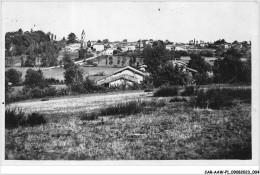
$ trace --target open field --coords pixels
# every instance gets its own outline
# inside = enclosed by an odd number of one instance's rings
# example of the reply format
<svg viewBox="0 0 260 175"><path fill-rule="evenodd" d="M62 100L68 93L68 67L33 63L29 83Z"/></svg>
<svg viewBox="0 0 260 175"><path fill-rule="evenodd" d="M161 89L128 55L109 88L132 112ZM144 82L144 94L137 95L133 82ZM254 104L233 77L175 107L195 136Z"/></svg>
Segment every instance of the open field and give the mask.
<svg viewBox="0 0 260 175"><path fill-rule="evenodd" d="M127 160L149 160L204 159L251 159L251 105L245 103L239 102L232 108L228 108L219 110L203 109L195 109L189 106L187 102L170 102L170 97L162 97L158 98L141 91L121 93L94 94L81 96L54 98L47 101L41 101L37 100L14 103L6 107L18 107L22 109L26 112L38 112L44 114L48 122L43 125L31 127L21 127L10 130L6 129L5 136L6 147L5 154L6 159L31 159L52 160L56 159L61 160L112 160L116 159ZM150 106L145 110L138 114L123 116L119 115L107 116L100 116L96 119L92 120L81 120L80 118L87 113L105 108L112 104L127 101L137 100L137 99L145 101L156 101L161 100L165 101L165 105L156 107Z"/></svg>
<svg viewBox="0 0 260 175"><path fill-rule="evenodd" d="M89 67L79 66L84 70L85 76L89 75L93 75L99 73L99 72L103 72L107 75L111 74L116 71L120 69L121 68L107 67ZM51 77L56 79L63 80L64 80L64 76L63 74L65 70L63 68L57 67L58 68L42 70L43 74L45 78L51 78ZM26 70L30 68L26 67L5 67L5 69L6 71L12 68L13 68L21 72L22 72L22 80L26 79L25 78L26 72ZM39 68L34 67L33 70L38 70ZM96 77L92 78L95 79L95 78Z"/></svg>

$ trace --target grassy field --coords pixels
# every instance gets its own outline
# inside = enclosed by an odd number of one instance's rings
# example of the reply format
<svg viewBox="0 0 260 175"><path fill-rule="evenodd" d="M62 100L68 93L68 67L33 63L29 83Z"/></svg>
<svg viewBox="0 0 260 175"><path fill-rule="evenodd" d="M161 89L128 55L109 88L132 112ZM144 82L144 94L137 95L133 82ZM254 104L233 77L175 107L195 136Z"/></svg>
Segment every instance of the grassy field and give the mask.
<svg viewBox="0 0 260 175"><path fill-rule="evenodd" d="M251 159L251 105L244 103L238 101L233 108L225 108L220 110L202 109L195 109L189 106L189 102L173 102L170 97L152 97L145 92L135 91L137 92L100 94L85 95L71 98L67 97L51 99L50 101L39 101L12 103L8 108L18 107L22 109L27 113L36 111L44 115L47 119L47 123L43 125L31 127L20 127L13 129L5 130L5 159L66 160L165 160L208 159ZM139 113L132 115L123 115L100 116L92 120L82 120L82 117L88 113L105 109L112 104L133 100L150 101L164 101L163 105L155 107L153 105L148 106Z"/></svg>
<svg viewBox="0 0 260 175"><path fill-rule="evenodd" d="M79 66L84 70L85 76L92 75L96 74L100 72L104 72L106 74L104 75L109 75L116 71L120 69L121 68L107 67L89 67ZM42 70L43 74L45 78L51 78L51 77L56 79L63 80L64 80L64 76L63 74L65 70L62 68L53 68L55 69L50 69ZM12 68L13 68L21 72L22 72L22 80L26 79L25 78L26 72L29 68L21 67L5 67L5 69L6 71ZM37 70L40 68L33 68L31 69ZM93 77L94 80L97 77ZM102 78L101 76L100 78Z"/></svg>

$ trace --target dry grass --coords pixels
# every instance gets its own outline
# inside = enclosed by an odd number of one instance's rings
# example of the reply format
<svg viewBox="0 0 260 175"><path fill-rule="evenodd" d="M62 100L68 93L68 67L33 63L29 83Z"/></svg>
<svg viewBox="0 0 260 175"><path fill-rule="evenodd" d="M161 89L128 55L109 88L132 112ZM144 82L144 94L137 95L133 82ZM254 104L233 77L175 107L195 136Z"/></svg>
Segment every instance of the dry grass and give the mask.
<svg viewBox="0 0 260 175"><path fill-rule="evenodd" d="M74 103L68 102L72 107L62 113L64 102L55 101L62 104L49 108L50 112L43 107L43 111L49 122L44 125L33 127L27 127L11 129L5 132L6 149L5 153L6 159L15 159L68 160L104 160L108 159L113 160L151 160L155 159L159 160L194 159L251 159L251 104L239 103L232 109L212 110L200 110L189 107L188 103L169 103L170 98L155 98L167 102L163 105L158 105L154 110L148 111L143 111L139 113L125 117L107 116L102 116L85 121L80 119L83 114L96 111L97 108L92 108L91 105L97 105L104 104L103 99L115 102L129 100L122 96L114 100L115 96L106 96L101 98L93 98L85 97L91 101L78 106L77 103L81 98ZM139 96L143 100L152 100L149 97ZM40 103L51 103L50 106L55 104L50 101Z"/></svg>

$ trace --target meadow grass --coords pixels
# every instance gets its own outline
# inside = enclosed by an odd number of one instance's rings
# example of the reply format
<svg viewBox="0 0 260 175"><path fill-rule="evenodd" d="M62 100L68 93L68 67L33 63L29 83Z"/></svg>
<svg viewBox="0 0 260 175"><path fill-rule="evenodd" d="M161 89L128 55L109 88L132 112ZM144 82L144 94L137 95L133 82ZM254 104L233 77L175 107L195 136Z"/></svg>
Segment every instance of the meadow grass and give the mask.
<svg viewBox="0 0 260 175"><path fill-rule="evenodd" d="M230 107L234 105L234 100L242 100L249 101L251 104L251 88L211 88L213 89L202 90L204 89L198 90L197 95L192 101L191 104L194 107L204 108L219 109L223 107Z"/></svg>
<svg viewBox="0 0 260 175"><path fill-rule="evenodd" d="M251 105L246 103L239 102L232 108L217 110L213 110L195 109L187 103L171 103L167 102L167 98L163 98L165 106L156 107L152 113L146 113L145 110L122 118L111 115L99 117L92 120L82 120L78 116L85 112L84 111L68 113L45 114L48 121L45 125L20 127L11 129L6 129L5 136L5 159L20 160L26 159L33 160L164 160L219 159L252 159L251 146Z"/></svg>
<svg viewBox="0 0 260 175"><path fill-rule="evenodd" d="M187 102L187 99L183 97L173 97L175 98L171 98L169 102Z"/></svg>

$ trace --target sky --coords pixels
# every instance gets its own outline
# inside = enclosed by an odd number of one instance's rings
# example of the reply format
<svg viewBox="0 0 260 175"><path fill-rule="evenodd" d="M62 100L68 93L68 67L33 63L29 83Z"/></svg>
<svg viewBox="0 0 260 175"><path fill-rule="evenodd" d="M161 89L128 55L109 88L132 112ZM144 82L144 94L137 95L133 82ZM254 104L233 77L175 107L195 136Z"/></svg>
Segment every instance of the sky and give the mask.
<svg viewBox="0 0 260 175"><path fill-rule="evenodd" d="M129 41L136 41L139 39L154 39L169 40L175 42L187 42L192 39L207 41L211 42L223 38L227 41L232 42L235 40L242 41L248 41L258 33L257 25L258 15L256 2L2 2L2 27L3 32L16 31L21 28L25 31L29 31L35 26L35 30L39 29L45 32L49 31L57 35L57 39L67 38L68 34L74 32L79 39L83 28L85 31L87 40L109 39L109 41L121 41L126 38Z"/></svg>

